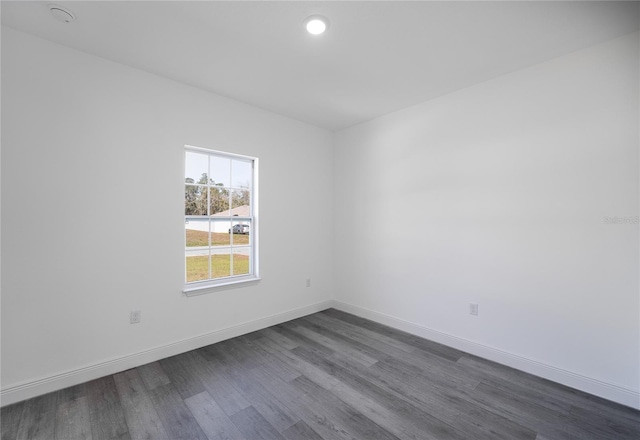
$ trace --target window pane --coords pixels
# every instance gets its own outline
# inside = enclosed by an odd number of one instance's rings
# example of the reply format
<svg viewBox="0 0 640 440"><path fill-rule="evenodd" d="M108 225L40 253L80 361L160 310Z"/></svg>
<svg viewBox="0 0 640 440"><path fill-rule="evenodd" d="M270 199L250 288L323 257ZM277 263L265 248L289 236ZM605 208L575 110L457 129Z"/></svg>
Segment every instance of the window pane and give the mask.
<svg viewBox="0 0 640 440"><path fill-rule="evenodd" d="M219 185L227 187L231 186L230 183L230 174L231 160L227 158L223 158L214 156L211 156L211 185Z"/></svg>
<svg viewBox="0 0 640 440"><path fill-rule="evenodd" d="M250 247L244 247L240 248L233 248L233 275L248 275L250 272Z"/></svg>
<svg viewBox="0 0 640 440"><path fill-rule="evenodd" d="M185 215L207 215L207 188L205 187L190 185L185 185Z"/></svg>
<svg viewBox="0 0 640 440"><path fill-rule="evenodd" d="M209 221L206 219L196 219L190 218L185 220L186 247L209 247Z"/></svg>
<svg viewBox="0 0 640 440"><path fill-rule="evenodd" d="M250 237L250 221L233 221L233 231L232 242L234 246L241 245L248 245Z"/></svg>
<svg viewBox="0 0 640 440"><path fill-rule="evenodd" d="M210 215L215 215L217 214L225 216L229 216L229 212L230 194L228 189L217 186L209 187L210 197Z"/></svg>
<svg viewBox="0 0 640 440"><path fill-rule="evenodd" d="M185 158L185 183L200 183L205 184L207 183L208 167L208 155L187 151Z"/></svg>
<svg viewBox="0 0 640 440"><path fill-rule="evenodd" d="M231 274L230 263L231 257L229 249L212 250L211 269L212 274L212 278L216 278L229 277Z"/></svg>
<svg viewBox="0 0 640 440"><path fill-rule="evenodd" d="M186 262L186 281L188 282L201 281L209 279L209 255L197 255L196 256L190 255L191 251L187 251Z"/></svg>
<svg viewBox="0 0 640 440"><path fill-rule="evenodd" d="M231 222L228 220L219 220L215 219L211 221L211 242L212 246L229 246L231 242L230 239L230 234Z"/></svg>
<svg viewBox="0 0 640 440"><path fill-rule="evenodd" d="M243 188L249 190L251 187L252 165L251 162L233 159L232 162L232 169L231 173L232 181L232 186L238 188Z"/></svg>
<svg viewBox="0 0 640 440"><path fill-rule="evenodd" d="M231 216L251 216L250 201L250 192L247 190L239 190L231 190Z"/></svg>

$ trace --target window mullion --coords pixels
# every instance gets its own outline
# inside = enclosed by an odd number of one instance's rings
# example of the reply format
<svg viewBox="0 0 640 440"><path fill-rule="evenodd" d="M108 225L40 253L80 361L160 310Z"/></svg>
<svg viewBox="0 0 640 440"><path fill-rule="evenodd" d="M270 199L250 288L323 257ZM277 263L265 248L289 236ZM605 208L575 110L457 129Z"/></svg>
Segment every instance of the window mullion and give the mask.
<svg viewBox="0 0 640 440"><path fill-rule="evenodd" d="M208 227L208 278L211 279L213 278L212 267L212 244L211 240L212 230L212 225L210 208L211 204L210 198L211 196L211 192L209 184L211 173L211 157L209 154L207 157L207 179L206 183L207 197L207 205Z"/></svg>

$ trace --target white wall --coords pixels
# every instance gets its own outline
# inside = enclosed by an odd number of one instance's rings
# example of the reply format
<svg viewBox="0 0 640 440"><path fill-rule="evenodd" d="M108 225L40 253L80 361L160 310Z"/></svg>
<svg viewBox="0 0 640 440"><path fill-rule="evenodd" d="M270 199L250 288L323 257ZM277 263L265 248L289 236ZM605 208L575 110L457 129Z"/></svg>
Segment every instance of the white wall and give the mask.
<svg viewBox="0 0 640 440"><path fill-rule="evenodd" d="M342 308L439 339L476 352L580 387L639 407L640 332L638 224L605 224L604 217L639 215L639 98L638 39L637 33L477 85L337 133L334 155L335 217L335 296ZM468 310L470 303L479 303L479 316L470 316Z"/></svg>
<svg viewBox="0 0 640 440"><path fill-rule="evenodd" d="M28 396L35 381L52 379L50 388L102 374L226 336L255 327L325 307L332 294L332 134L324 130L17 32L2 28L2 370L3 405ZM184 274L183 148L185 144L259 157L260 163L261 283L186 299L181 293ZM129 325L129 311L142 310L142 324ZM305 228L298 233L290 228L304 218ZM172 344L167 350L146 351ZM305 279L312 278L312 287L306 288Z"/></svg>

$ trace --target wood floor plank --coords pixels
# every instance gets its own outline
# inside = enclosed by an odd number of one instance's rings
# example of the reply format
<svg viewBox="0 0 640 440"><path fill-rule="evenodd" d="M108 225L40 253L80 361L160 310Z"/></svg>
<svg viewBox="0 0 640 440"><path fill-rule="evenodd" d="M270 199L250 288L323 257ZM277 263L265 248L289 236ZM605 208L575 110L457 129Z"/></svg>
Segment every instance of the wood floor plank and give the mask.
<svg viewBox="0 0 640 440"><path fill-rule="evenodd" d="M370 369L364 376L386 389L393 391L407 400L446 422L454 425L460 430L468 435L473 435L477 438L500 439L532 439L535 435L535 431L502 416L498 411L476 405L467 399L467 393L473 392L469 388L456 386L441 378L436 374L431 375L417 374L412 369L398 368L398 363L390 361L380 362ZM390 383L387 378L395 378L396 382Z"/></svg>
<svg viewBox="0 0 640 440"><path fill-rule="evenodd" d="M423 383L414 376L401 372L397 375L392 372L377 374L374 368L354 370L352 365L337 358L321 358L311 352L307 352L303 347L297 347L293 352L334 374L340 380L386 406L390 406L412 417L412 423L419 425L425 420L431 419L428 425L420 428L427 432L431 431L434 438L459 438L461 432L479 439L521 439L528 440L534 438L535 432L508 419L482 408L473 406L465 399L463 394L456 394L454 390L440 390L431 383ZM456 432L449 432L454 425Z"/></svg>
<svg viewBox="0 0 640 440"><path fill-rule="evenodd" d="M58 406L55 424L55 434L54 438L58 440L92 440L92 435L89 406L87 396L83 396L76 399L62 403Z"/></svg>
<svg viewBox="0 0 640 440"><path fill-rule="evenodd" d="M190 367L187 354L175 356L161 360L160 365L165 373L184 400L185 399L205 391L204 386L193 369Z"/></svg>
<svg viewBox="0 0 640 440"><path fill-rule="evenodd" d="M470 374L475 374L482 379L483 383L506 392L513 392L553 411L560 413L570 413L572 418L576 418L576 423L591 424L595 418L600 420L599 425L610 424L612 430L618 429L620 435L629 435L633 438L640 438L636 433L640 429L637 414L634 410L559 384L483 359L468 354L459 359L457 363L463 365Z"/></svg>
<svg viewBox="0 0 640 440"><path fill-rule="evenodd" d="M590 411L581 406L571 406L569 413L571 418L577 423L582 423L587 425L594 429L600 430L604 436L613 431L620 439L636 440L640 439L640 422L637 420L630 420L626 417L611 413L610 411Z"/></svg>
<svg viewBox="0 0 640 440"><path fill-rule="evenodd" d="M311 322L314 315L294 321L300 325L307 326L313 331L321 334L329 338L340 340L343 345L379 361L392 361L398 366L413 370L415 374L425 374L430 377L439 379L451 386L461 386L473 389L481 382L478 378L461 369L457 363L421 350L415 349L408 353L396 349L385 344L376 344L373 339L355 340L338 332L334 328L328 329L319 324ZM336 350L342 354L345 350Z"/></svg>
<svg viewBox="0 0 640 440"><path fill-rule="evenodd" d="M321 329L330 332L331 336L340 338L340 340L355 344L362 349L370 350L374 350L373 353L383 353L387 356L394 356L400 358L410 355L416 351L416 349L401 343L391 344L387 343L387 340L393 341L379 334L376 339L355 331L347 325L350 325L342 321L325 316L321 314L316 314L304 318L299 321L301 325L313 326L312 329ZM396 345L402 345L407 349L401 349Z"/></svg>
<svg viewBox="0 0 640 440"><path fill-rule="evenodd" d="M189 409L186 405L178 392L172 384L168 384L156 386L153 390L149 391L150 398L155 408L170 439L175 440L207 440L207 438Z"/></svg>
<svg viewBox="0 0 640 440"><path fill-rule="evenodd" d="M59 403L69 402L78 398L87 396L86 383L79 384L62 389L57 392L58 396L57 398Z"/></svg>
<svg viewBox="0 0 640 440"><path fill-rule="evenodd" d="M555 386L552 390L556 392L560 393L564 396L571 396L572 402L572 406L582 408L588 411L593 411L599 413L607 414L609 417L625 419L635 423L638 419L638 410L577 390L545 380L548 389Z"/></svg>
<svg viewBox="0 0 640 440"><path fill-rule="evenodd" d="M409 376L403 371L386 367L382 368L386 364L375 364L377 365L365 371L355 371L361 378L368 381L396 397L407 401L420 408L424 411L440 420L447 422L454 420L458 417L460 410L456 407L447 403L440 395L435 387L431 383L421 380L421 378L416 376ZM341 365L344 369L345 365L341 363L337 358L331 360Z"/></svg>
<svg viewBox="0 0 640 440"><path fill-rule="evenodd" d="M570 419L566 414L558 413L516 394L506 392L482 383L477 388L474 393L468 396L471 401L489 409L494 408L506 417L512 420L517 421L537 432L543 432L552 437L571 439L578 438L588 438L600 440L610 440L608 436L603 437L597 433L589 430L582 425L572 424Z"/></svg>
<svg viewBox="0 0 640 440"><path fill-rule="evenodd" d="M290 383L284 382L267 370L258 369L254 369L247 372L253 377L261 383L273 393L278 395L280 400L290 409L298 414L299 417L325 440L352 440L357 439L345 426L338 421L332 418L331 413L321 406L316 405L312 399L299 389L295 387Z"/></svg>
<svg viewBox="0 0 640 440"><path fill-rule="evenodd" d="M170 380L161 366L159 362L153 362L148 364L141 366L137 368L139 374L148 391L153 391L156 387L169 384Z"/></svg>
<svg viewBox="0 0 640 440"><path fill-rule="evenodd" d="M26 402L23 401L10 405L1 408L0 415L1 428L0 431L0 436L2 440L15 440L17 436L23 412Z"/></svg>
<svg viewBox="0 0 640 440"><path fill-rule="evenodd" d="M282 433L284 437L288 440L323 440L323 438L306 424L304 421L300 421L289 428Z"/></svg>
<svg viewBox="0 0 640 440"><path fill-rule="evenodd" d="M385 334L384 326L374 323L373 324L369 323L365 320L361 320L361 318L354 318L349 315L342 314L342 312L328 311L329 315L344 319L349 322L362 324ZM532 384L536 384L538 379L524 373L515 371L505 371L507 374L507 378L514 380L514 383L521 378ZM576 429L575 434L560 430L559 433L561 435L567 434L567 438L578 436L590 435L594 438L599 438L596 428L587 434L584 429ZM549 425L539 424L536 426L540 429L548 428ZM468 360L466 359L459 358L460 362L464 363ZM565 414L564 418L565 422L570 419ZM495 376L500 377L501 373L500 371ZM558 436L558 431L556 428L555 433ZM536 425L529 426L533 429ZM494 406L493 410L497 410ZM556 384L551 385L556 387ZM453 359L455 359L454 355Z"/></svg>
<svg viewBox="0 0 640 440"><path fill-rule="evenodd" d="M215 360L210 361L217 370L231 381L237 385L236 387L251 404L265 419L272 426L280 432L284 431L300 420L296 413L290 410L278 399L277 394L273 394L266 389L261 382L253 379L251 375L247 374L251 370L246 368L245 364L230 354L225 353L221 350L215 357ZM263 364L261 368L267 368ZM276 373L277 377L282 377ZM272 371L277 369L269 369Z"/></svg>
<svg viewBox="0 0 640 440"><path fill-rule="evenodd" d="M25 404L17 435L18 440L35 439L49 440L55 438L55 421L58 406L57 401L58 394L54 392L25 401Z"/></svg>
<svg viewBox="0 0 640 440"><path fill-rule="evenodd" d="M339 382L337 379L318 368L314 365L302 359L295 355L289 350L275 342L269 337L261 340L262 347L273 355L291 366L302 375L306 376L327 389L330 389Z"/></svg>
<svg viewBox="0 0 640 440"><path fill-rule="evenodd" d="M568 410L573 402L575 404L575 398L572 394L568 394L563 397L556 393L560 390L561 386L512 368L467 354L464 354L456 363L463 367L468 373L474 375L480 379L480 381L496 387L512 387L521 391L529 389L533 394L537 390L546 395L547 395L543 402L547 402L558 410ZM568 388L562 391L570 391Z"/></svg>
<svg viewBox="0 0 640 440"><path fill-rule="evenodd" d="M438 355L418 349L414 349L410 352L406 352L400 351L386 344L377 342L377 340L370 338L363 339L356 336L356 339L340 334L333 329L324 329L317 324L312 324L317 331L321 331L328 336L340 339L344 343L360 350L366 354L380 361L392 359L408 368L412 368L416 371L448 378L457 384L464 385L472 389L476 387L480 380L463 369L455 362Z"/></svg>
<svg viewBox="0 0 640 440"><path fill-rule="evenodd" d="M368 343L379 342L385 345L381 351L394 350L394 352L388 353L393 355L402 356L402 352L407 353L411 353L415 351L415 347L401 342L386 336L330 316L324 313L318 313L306 316L304 319L317 324L341 333L353 339L364 341Z"/></svg>
<svg viewBox="0 0 640 440"><path fill-rule="evenodd" d="M93 440L114 440L118 439L123 440L130 439L128 428L113 376L107 376L87 383L87 397L89 405Z"/></svg>
<svg viewBox="0 0 640 440"><path fill-rule="evenodd" d="M258 333L262 336L262 338L266 337L279 343L283 347L288 350L295 348L299 345L298 343L275 331L271 328L261 329Z"/></svg>
<svg viewBox="0 0 640 440"><path fill-rule="evenodd" d="M234 339L223 341L217 344L216 343L217 348L231 355L238 360L242 367L248 369L255 368L260 366L260 358L249 350L247 350L245 344L239 343L235 337ZM214 359L207 359L208 360L216 360Z"/></svg>
<svg viewBox="0 0 640 440"><path fill-rule="evenodd" d="M220 370L215 368L215 365L205 359L197 352L183 353L183 357L189 361L185 364L197 375L205 389L216 401L228 416L230 416L250 406L252 406L233 383Z"/></svg>
<svg viewBox="0 0 640 440"><path fill-rule="evenodd" d="M298 371L287 363L274 356L268 351L263 348L262 343L263 337L258 338L247 339L243 338L237 338L245 344L246 344L246 349L257 354L259 357L261 366L269 368L277 374L283 381L287 382L294 379L300 375Z"/></svg>
<svg viewBox="0 0 640 440"><path fill-rule="evenodd" d="M238 412L231 416L231 419L246 438L254 440L285 440L279 432L267 422L261 414L251 406Z"/></svg>
<svg viewBox="0 0 640 440"><path fill-rule="evenodd" d="M282 380L287 381L291 380L300 375L298 371L263 349L261 345L257 343L258 339L247 339L240 337L230 341L226 341L228 345L221 345L217 344L203 348L208 352L210 360L214 362L224 360L226 355L227 360L233 357L233 363L240 369L249 369L257 367L266 368L271 368ZM251 359L251 363L247 364L247 359ZM231 346L234 350L227 350Z"/></svg>
<svg viewBox="0 0 640 440"><path fill-rule="evenodd" d="M268 391L263 385L253 380L247 375L242 375L238 380L239 385L255 409L276 429L280 432L282 432L298 422L301 418L293 411L292 411L277 398L277 396Z"/></svg>
<svg viewBox="0 0 640 440"><path fill-rule="evenodd" d="M372 411L376 411L385 417L392 426L397 426L405 423L412 426L412 430L404 433L411 436L421 431L426 439L461 439L465 437L451 425L427 412L423 411L416 406L405 400L402 395L389 392L375 383L352 371L352 367L346 363L341 363L334 359L320 358L312 352L306 350L302 347L297 347L293 352L336 376L340 381L363 394L368 398L377 403L376 408L368 407ZM401 420L395 420L379 408L386 407L393 409ZM340 390L337 385L333 390Z"/></svg>
<svg viewBox="0 0 640 440"><path fill-rule="evenodd" d="M301 376L290 382L297 388L307 397L310 398L314 405L323 408L330 416L330 418L336 421L353 433L356 438L373 439L398 440L398 437L394 435L358 411L335 396L335 395L316 384L304 376Z"/></svg>
<svg viewBox="0 0 640 440"><path fill-rule="evenodd" d="M137 370L133 369L114 375L114 379L121 402L130 435L132 439L150 439L169 440L170 438L165 430L160 418L152 403L147 391Z"/></svg>
<svg viewBox="0 0 640 440"><path fill-rule="evenodd" d="M287 338L296 342L299 346L303 346L316 352L321 353L324 355L329 355L333 354L333 350L306 337L300 334L293 331L287 327L282 324L274 326L270 328L277 333Z"/></svg>
<svg viewBox="0 0 640 440"><path fill-rule="evenodd" d="M461 357L463 353L453 348L442 345L396 329L391 328L375 322L333 309L329 309L322 312L328 315L373 331L373 332L381 334L414 347L440 356L446 359L455 361Z"/></svg>
<svg viewBox="0 0 640 440"><path fill-rule="evenodd" d="M412 359L400 359L393 357L388 357L381 360L374 366L372 366L372 371L377 371L383 374L390 374L396 377L403 377L410 376L416 379L424 380L436 386L447 388L474 390L480 382L475 377L462 375L454 371L454 368L448 370L438 365L412 362Z"/></svg>
<svg viewBox="0 0 640 440"><path fill-rule="evenodd" d="M263 336L260 333L259 329L258 331L255 331L242 335L241 338L249 340L258 339L259 339Z"/></svg>
<svg viewBox="0 0 640 440"><path fill-rule="evenodd" d="M368 397L351 387L343 383L340 383L330 391L338 398L358 411L391 433L402 439L425 440L439 440L421 425L428 420L421 418L416 424L413 417L387 405L383 405Z"/></svg>
<svg viewBox="0 0 640 440"><path fill-rule="evenodd" d="M517 389L497 388L491 384L481 383L475 394L479 396L484 395L485 400L493 404L501 404L506 406L515 413L512 417L521 417L533 416L537 420L545 420L547 423L538 428L547 433L555 432L556 437L559 430L573 437L583 438L588 437L596 439L603 439L615 438L621 440L634 440L640 438L640 420L630 421L623 417L617 417L611 418L607 412L600 413L596 411L580 414L576 414L581 411L572 406L569 412L563 412L550 407L541 399L532 398L529 394Z"/></svg>
<svg viewBox="0 0 640 440"><path fill-rule="evenodd" d="M299 327L292 328L292 330L312 340L329 348L335 352L338 352L345 356L349 357L353 362L358 362L364 366L368 367L376 363L377 359L368 355L361 350L354 348L343 342L335 339L332 339L308 328L303 326L297 326Z"/></svg>
<svg viewBox="0 0 640 440"><path fill-rule="evenodd" d="M233 422L228 417L208 392L204 391L185 399L185 403L209 440L249 440L241 433Z"/></svg>

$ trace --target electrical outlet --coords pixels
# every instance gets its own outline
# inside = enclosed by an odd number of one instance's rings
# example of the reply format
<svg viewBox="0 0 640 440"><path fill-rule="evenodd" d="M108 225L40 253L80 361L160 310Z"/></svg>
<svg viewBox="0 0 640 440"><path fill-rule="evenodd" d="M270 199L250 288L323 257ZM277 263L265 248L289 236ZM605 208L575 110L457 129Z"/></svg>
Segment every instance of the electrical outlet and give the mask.
<svg viewBox="0 0 640 440"><path fill-rule="evenodd" d="M141 321L141 311L131 311L130 314L130 323L133 324L140 323Z"/></svg>
<svg viewBox="0 0 640 440"><path fill-rule="evenodd" d="M306 287L311 287L311 279L309 278L307 279L306 280Z"/></svg>
<svg viewBox="0 0 640 440"><path fill-rule="evenodd" d="M470 303L469 308L469 313L472 315L478 315L478 304L476 303Z"/></svg>

